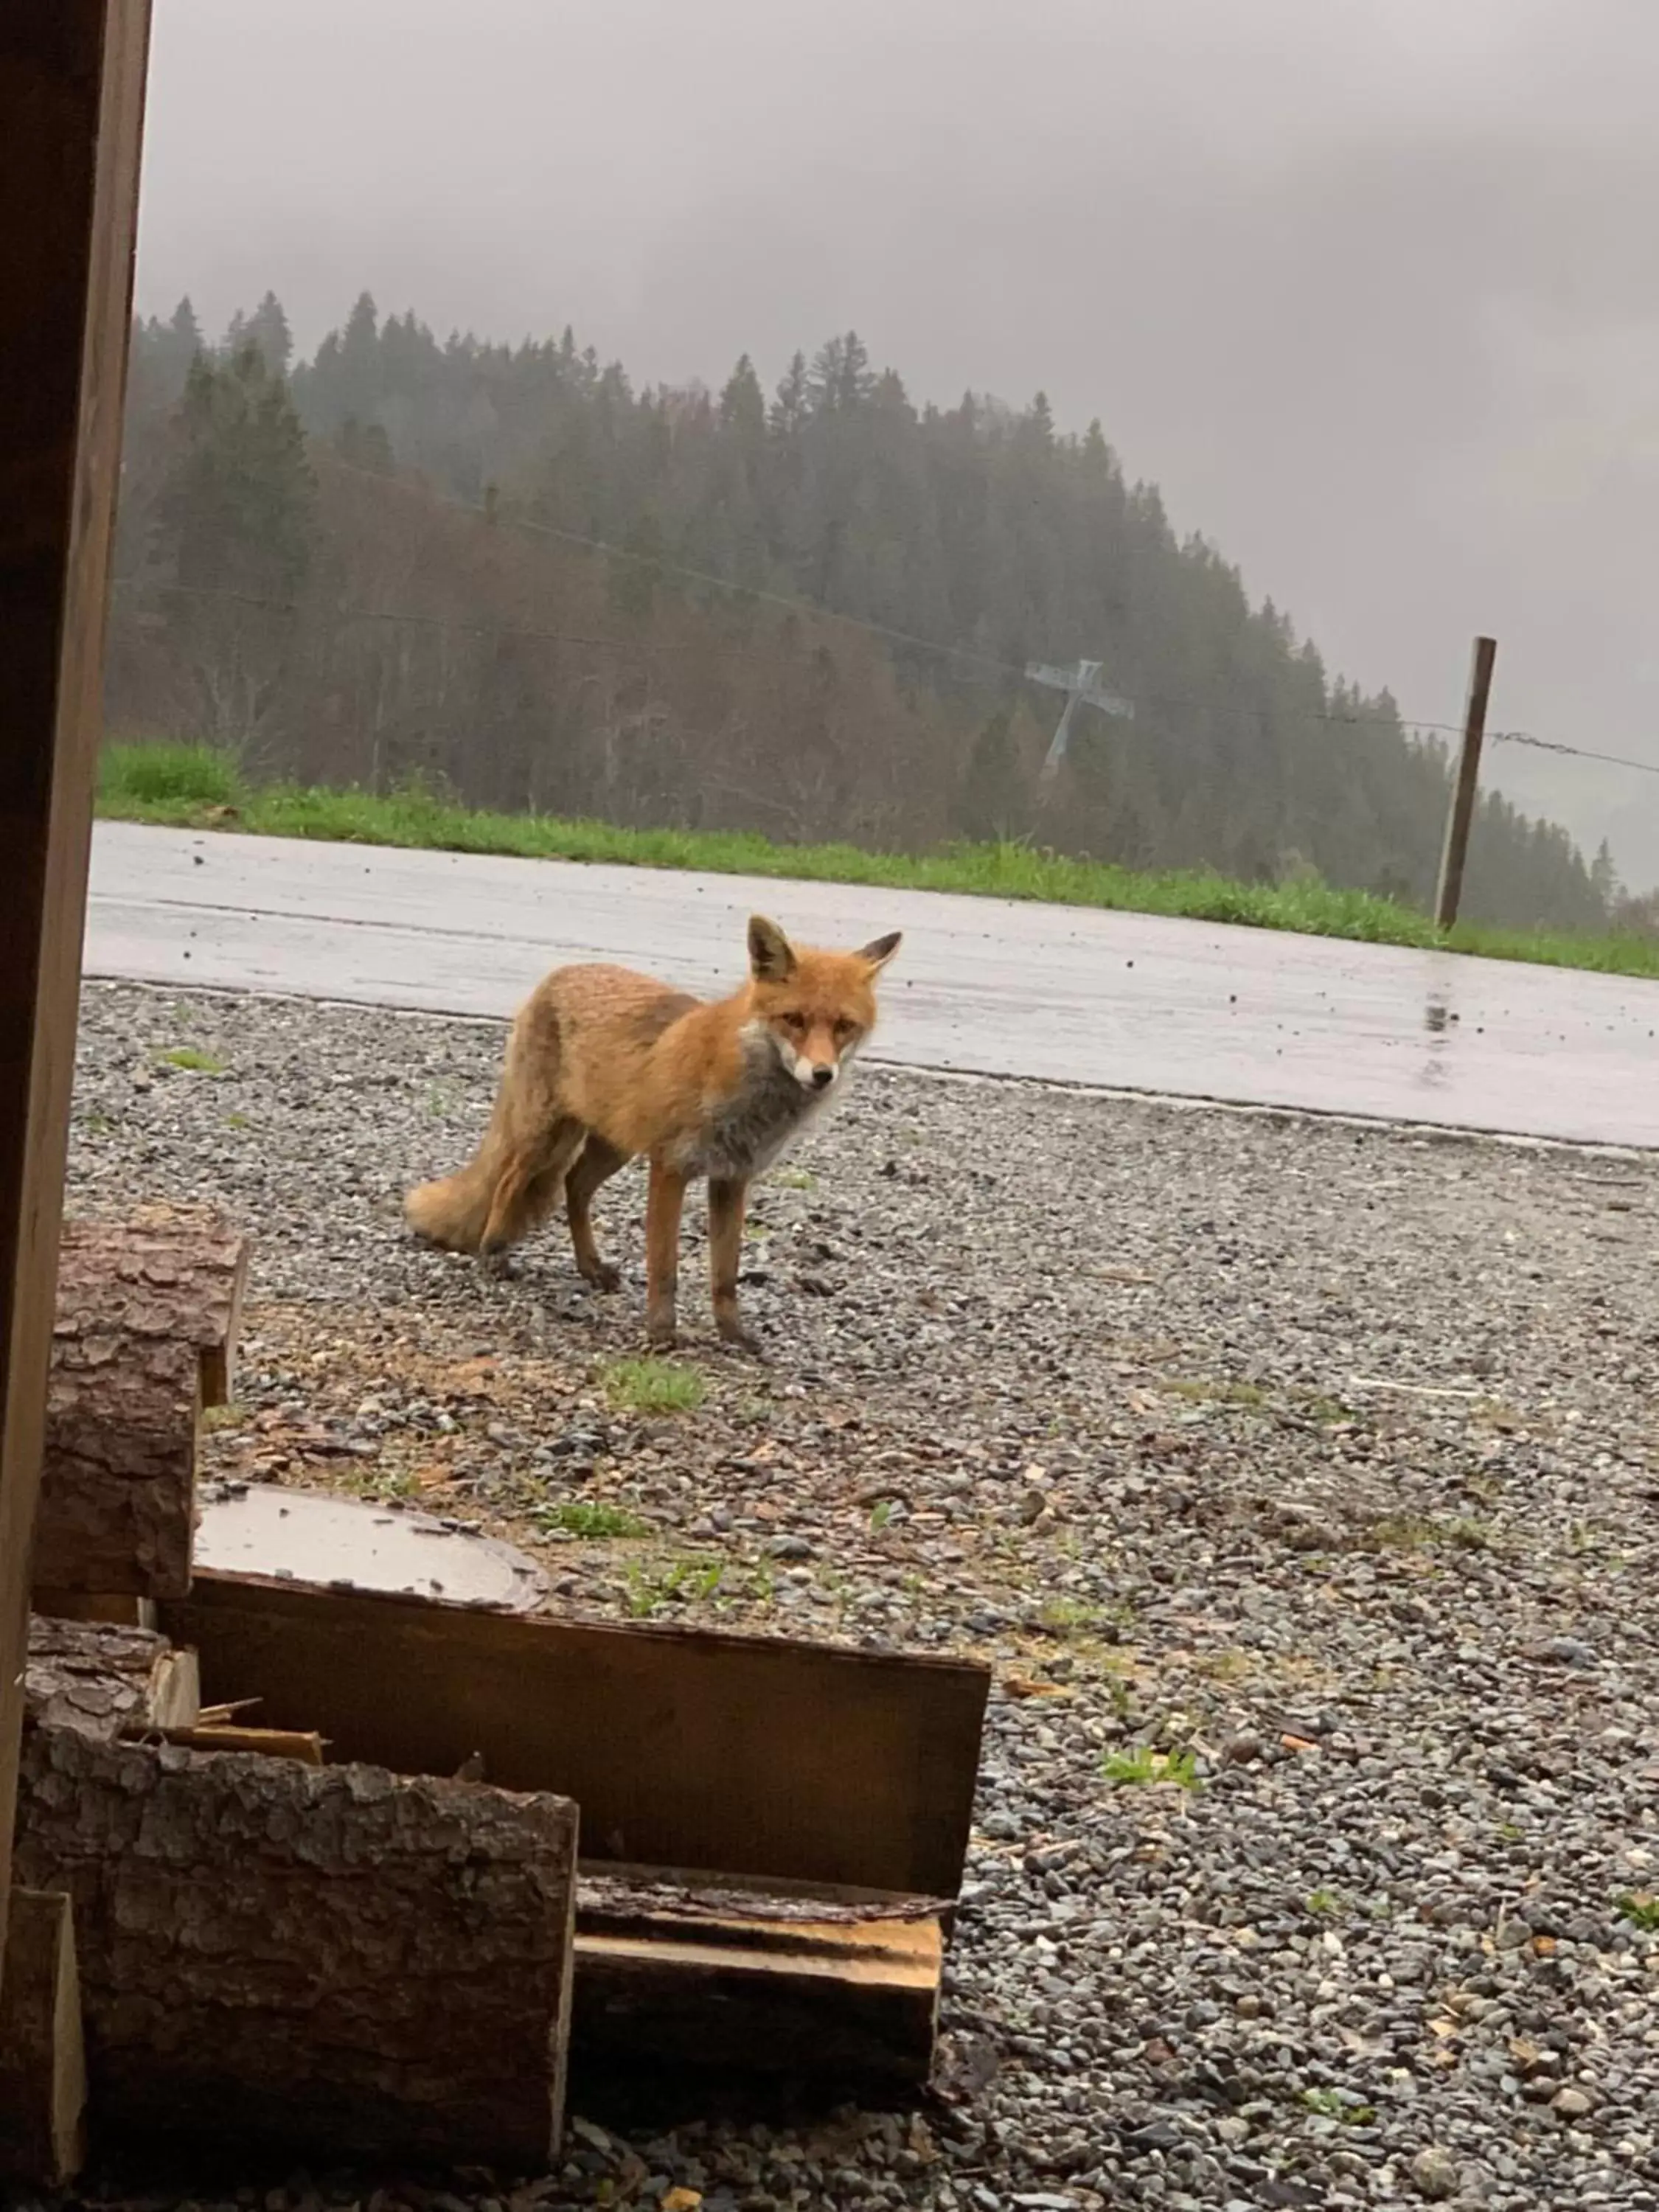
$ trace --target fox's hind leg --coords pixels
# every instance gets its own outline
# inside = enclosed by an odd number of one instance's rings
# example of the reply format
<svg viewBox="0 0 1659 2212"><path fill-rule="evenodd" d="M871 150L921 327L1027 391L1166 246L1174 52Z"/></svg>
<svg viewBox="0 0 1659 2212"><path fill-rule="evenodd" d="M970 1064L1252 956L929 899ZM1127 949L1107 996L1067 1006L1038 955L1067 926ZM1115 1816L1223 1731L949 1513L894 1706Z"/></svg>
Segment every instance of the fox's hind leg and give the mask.
<svg viewBox="0 0 1659 2212"><path fill-rule="evenodd" d="M628 1156L591 1131L580 1152L565 1176L564 1185L567 1215L579 1273L597 1290L607 1293L617 1291L622 1280L619 1269L599 1254L592 1224L591 1202L599 1187L627 1164Z"/></svg>
<svg viewBox="0 0 1659 2212"><path fill-rule="evenodd" d="M498 1253L523 1237L553 1207L570 1165L583 1141L585 1132L580 1123L565 1115L533 1132L519 1133L499 1165L479 1249L485 1255Z"/></svg>

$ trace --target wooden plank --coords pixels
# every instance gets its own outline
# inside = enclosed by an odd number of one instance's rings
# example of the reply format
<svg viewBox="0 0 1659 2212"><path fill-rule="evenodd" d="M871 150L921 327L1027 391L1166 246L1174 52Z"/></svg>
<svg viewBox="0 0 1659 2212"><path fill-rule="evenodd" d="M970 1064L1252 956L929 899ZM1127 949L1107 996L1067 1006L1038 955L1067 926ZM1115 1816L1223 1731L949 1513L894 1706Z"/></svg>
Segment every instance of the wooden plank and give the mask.
<svg viewBox="0 0 1659 2212"><path fill-rule="evenodd" d="M0 696L0 1937L6 1912L28 1607L29 1553L39 1480L71 1084L100 708L107 566L118 477L149 16L149 0L9 0L0 13L0 114L5 118L5 160L0 163L0 627L6 670Z"/></svg>
<svg viewBox="0 0 1659 2212"><path fill-rule="evenodd" d="M578 1884L573 2057L583 2065L744 2078L788 2075L820 2095L915 2087L927 2081L932 2064L942 1979L944 1927L927 1901L820 1885L787 1884L778 1889L725 1878L700 1882L680 1869L633 1868L614 1872L583 1865Z"/></svg>
<svg viewBox="0 0 1659 2212"><path fill-rule="evenodd" d="M205 1723L191 1727L143 1728L131 1723L122 1732L127 1735L150 1735L171 1743L201 1752L239 1752L294 1759L312 1767L325 1765L325 1740L314 1732L288 1731Z"/></svg>
<svg viewBox="0 0 1659 2212"><path fill-rule="evenodd" d="M672 1629L495 1614L400 1595L333 1590L203 1571L187 1598L163 1602L158 1617L173 1641L196 1648L209 1700L258 1697L261 1723L323 1733L337 1758L368 1760L399 1772L453 1775L477 1752L489 1782L514 1790L553 1790L581 1805L586 1857L955 1898L965 1862L989 1672L977 1664Z"/></svg>
<svg viewBox="0 0 1659 2212"><path fill-rule="evenodd" d="M19 1889L11 1896L0 2006L0 2180L58 2189L74 2179L83 2163L86 2070L71 1903L68 1894Z"/></svg>
<svg viewBox="0 0 1659 2212"><path fill-rule="evenodd" d="M733 1923L622 1936L577 1927L572 2049L582 2066L743 2077L781 2075L839 2091L917 2087L927 2081L933 2058L942 1972L942 1936L937 1919L845 1926Z"/></svg>
<svg viewBox="0 0 1659 2212"><path fill-rule="evenodd" d="M112 2130L261 2143L283 2154L543 2168L556 2148L569 2015L577 1808L557 1797L230 1753L203 1755L166 1744L103 1742L73 1729L32 1726L24 1735L15 1851L21 1876L73 1897L94 2112Z"/></svg>

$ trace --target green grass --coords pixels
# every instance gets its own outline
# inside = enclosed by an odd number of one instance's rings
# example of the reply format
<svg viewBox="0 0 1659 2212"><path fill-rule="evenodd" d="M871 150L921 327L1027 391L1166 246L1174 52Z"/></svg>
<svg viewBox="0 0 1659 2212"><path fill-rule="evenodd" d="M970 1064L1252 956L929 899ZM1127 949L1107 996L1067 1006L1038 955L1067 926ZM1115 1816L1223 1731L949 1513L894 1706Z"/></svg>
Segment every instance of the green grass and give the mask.
<svg viewBox="0 0 1659 2212"><path fill-rule="evenodd" d="M544 1532L590 1540L642 1538L651 1533L650 1524L632 1512L604 1501L566 1500L539 1511L536 1517Z"/></svg>
<svg viewBox="0 0 1659 2212"><path fill-rule="evenodd" d="M1268 1395L1261 1386L1243 1381L1222 1379L1212 1381L1171 1377L1164 1379L1156 1386L1166 1392L1195 1403L1230 1404L1249 1408L1258 1408L1266 1405Z"/></svg>
<svg viewBox="0 0 1659 2212"><path fill-rule="evenodd" d="M599 1377L609 1405L614 1411L647 1414L694 1412L703 1403L706 1395L705 1379L696 1369L647 1356L618 1359L605 1365Z"/></svg>
<svg viewBox="0 0 1659 2212"><path fill-rule="evenodd" d="M1628 1894L1618 1899L1618 1909L1621 1916L1632 1925L1644 1932L1659 1934L1659 1896Z"/></svg>
<svg viewBox="0 0 1659 2212"><path fill-rule="evenodd" d="M225 1065L214 1053L199 1048L185 1046L163 1051L158 1057L163 1064L181 1071L217 1076L227 1073Z"/></svg>
<svg viewBox="0 0 1659 2212"><path fill-rule="evenodd" d="M225 753L204 745L114 743L104 750L98 809L106 817L189 827L231 827L260 835L957 892L1082 907L1133 911L1647 977L1659 977L1659 943L1638 937L1504 930L1468 924L1442 933L1424 914L1371 894L1309 883L1252 884L1201 870L1146 872L1041 851L1024 843L962 844L923 855L870 852L844 844L784 846L752 833L626 829L595 821L487 812L459 806L418 787L384 795L251 781Z"/></svg>

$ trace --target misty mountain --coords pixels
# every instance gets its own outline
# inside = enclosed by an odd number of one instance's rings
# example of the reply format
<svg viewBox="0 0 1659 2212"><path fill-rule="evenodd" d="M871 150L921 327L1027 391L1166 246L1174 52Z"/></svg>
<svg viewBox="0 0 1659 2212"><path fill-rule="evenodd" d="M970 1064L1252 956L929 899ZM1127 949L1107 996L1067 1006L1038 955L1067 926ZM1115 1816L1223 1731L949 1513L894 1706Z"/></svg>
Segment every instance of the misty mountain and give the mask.
<svg viewBox="0 0 1659 2212"><path fill-rule="evenodd" d="M769 390L745 356L718 390L644 386L564 336L514 346L434 333L411 314L381 319L367 295L307 360L296 360L281 304L269 296L208 347L188 308L136 327L110 669L112 720L230 744L264 771L384 787L411 774L441 778L472 802L896 847L1006 835L1143 867L1211 866L1255 880L1305 873L1425 903L1437 860L1448 783L1444 745L1405 728L1389 694L1361 696L1203 537L1176 538L1156 487L1129 477L1098 423L1065 431L1041 393L1020 409L970 392L951 407L921 403L848 332L793 358ZM1610 866L1589 867L1565 831L1486 796L1475 828L1465 911L1497 922L1593 927L1606 921ZM1079 713L1069 763L1052 788L1037 779L1059 701L1025 680L1026 662L1097 659L1134 719Z"/></svg>

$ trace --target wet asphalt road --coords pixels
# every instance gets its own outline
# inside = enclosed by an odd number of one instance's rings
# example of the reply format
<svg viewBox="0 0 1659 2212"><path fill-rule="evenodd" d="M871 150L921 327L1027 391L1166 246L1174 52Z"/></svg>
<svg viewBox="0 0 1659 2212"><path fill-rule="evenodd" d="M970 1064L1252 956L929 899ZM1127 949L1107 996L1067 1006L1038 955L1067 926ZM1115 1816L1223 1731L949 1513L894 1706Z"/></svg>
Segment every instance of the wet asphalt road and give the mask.
<svg viewBox="0 0 1659 2212"><path fill-rule="evenodd" d="M758 908L806 941L852 945L899 927L907 940L884 986L884 1024L872 1056L909 1065L1559 1139L1659 1146L1659 983L1185 921L936 894L352 847L100 823L94 839L85 966L89 975L476 1015L507 1016L548 967L574 960L617 960L704 993L731 987L741 973L745 917Z"/></svg>

